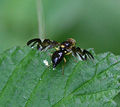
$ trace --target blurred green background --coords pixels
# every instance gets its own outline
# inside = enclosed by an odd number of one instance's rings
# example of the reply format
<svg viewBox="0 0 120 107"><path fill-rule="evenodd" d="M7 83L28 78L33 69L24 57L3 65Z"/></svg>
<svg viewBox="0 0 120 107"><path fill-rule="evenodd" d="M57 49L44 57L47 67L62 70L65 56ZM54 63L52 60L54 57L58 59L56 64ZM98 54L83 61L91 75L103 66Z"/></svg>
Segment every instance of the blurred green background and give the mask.
<svg viewBox="0 0 120 107"><path fill-rule="evenodd" d="M48 38L59 41L63 41L68 38L72 37L76 39L78 44L76 44L82 48L94 48L96 53L107 52L105 51L110 51L116 54L120 54L120 0L91 0L93 1L87 0L43 0L42 4L41 4L44 8L43 13L45 24L45 28L46 38ZM21 1L13 0L0 0L0 52L11 47L16 46L25 46L26 42L31 39L35 37L39 37L39 30L38 26L40 23L38 25L38 13L37 9L39 4L38 5L36 0L19 0Z"/></svg>

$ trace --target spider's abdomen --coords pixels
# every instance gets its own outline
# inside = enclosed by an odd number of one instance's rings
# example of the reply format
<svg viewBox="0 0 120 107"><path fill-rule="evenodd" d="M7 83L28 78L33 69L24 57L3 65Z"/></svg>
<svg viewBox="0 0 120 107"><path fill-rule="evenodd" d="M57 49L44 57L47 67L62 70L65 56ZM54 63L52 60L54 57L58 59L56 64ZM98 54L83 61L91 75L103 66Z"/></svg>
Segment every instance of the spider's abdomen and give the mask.
<svg viewBox="0 0 120 107"><path fill-rule="evenodd" d="M58 50L60 51L55 51L52 56L53 69L54 68L62 61L62 60L64 56L64 51L62 51Z"/></svg>

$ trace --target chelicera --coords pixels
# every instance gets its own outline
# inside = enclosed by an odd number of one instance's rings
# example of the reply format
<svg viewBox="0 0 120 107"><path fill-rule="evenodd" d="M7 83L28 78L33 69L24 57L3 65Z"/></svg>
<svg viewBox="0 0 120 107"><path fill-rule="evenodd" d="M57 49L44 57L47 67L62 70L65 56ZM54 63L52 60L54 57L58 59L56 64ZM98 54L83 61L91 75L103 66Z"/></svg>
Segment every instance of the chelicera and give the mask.
<svg viewBox="0 0 120 107"><path fill-rule="evenodd" d="M41 39L37 38L34 39L33 39L27 42L27 45L33 47L35 44L37 47L37 49L41 51L47 49L55 48L56 50L52 55L51 59L52 59L53 68L55 68L64 58L65 63L66 62L65 55L74 54L72 55L76 57L78 56L83 60L87 60L89 56L90 59L94 59L93 55L88 51L84 49L82 49L78 47L76 47L76 41L72 38L70 38L65 41L61 43L58 42L53 40L46 39L45 38L42 42Z"/></svg>

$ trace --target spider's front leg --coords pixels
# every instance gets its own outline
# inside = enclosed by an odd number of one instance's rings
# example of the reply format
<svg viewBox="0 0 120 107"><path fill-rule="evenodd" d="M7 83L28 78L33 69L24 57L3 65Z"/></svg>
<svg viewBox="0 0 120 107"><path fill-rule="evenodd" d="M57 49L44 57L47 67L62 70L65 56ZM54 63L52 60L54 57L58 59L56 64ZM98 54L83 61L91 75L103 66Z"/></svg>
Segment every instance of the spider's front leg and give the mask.
<svg viewBox="0 0 120 107"><path fill-rule="evenodd" d="M40 44L41 46L42 42L39 38L36 38L29 40L27 43L28 46L32 47L37 44L37 49L40 49Z"/></svg>
<svg viewBox="0 0 120 107"><path fill-rule="evenodd" d="M27 45L31 47L35 46L36 45L37 45L37 49L41 51L45 49L46 48L50 49L51 48L58 46L60 44L58 42L49 40L50 39L46 39L42 42L39 38L34 38L36 39L33 39L27 42Z"/></svg>
<svg viewBox="0 0 120 107"><path fill-rule="evenodd" d="M84 49L85 50L83 50L78 47L76 48L77 47L73 47L72 49L74 56L78 56L76 55L78 54L82 60L87 60L87 56L90 58L94 59L93 55L88 51Z"/></svg>
<svg viewBox="0 0 120 107"><path fill-rule="evenodd" d="M41 47L42 45L42 50L46 48L49 49L53 48L60 45L59 44L59 43L55 41L52 41L48 39L46 39L42 42Z"/></svg>

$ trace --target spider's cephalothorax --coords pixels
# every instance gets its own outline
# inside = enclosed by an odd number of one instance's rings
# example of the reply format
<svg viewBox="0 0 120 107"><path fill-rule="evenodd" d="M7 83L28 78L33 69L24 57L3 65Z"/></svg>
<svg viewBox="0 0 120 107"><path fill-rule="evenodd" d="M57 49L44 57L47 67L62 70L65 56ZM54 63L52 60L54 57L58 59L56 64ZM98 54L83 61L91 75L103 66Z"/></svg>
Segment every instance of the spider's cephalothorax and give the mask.
<svg viewBox="0 0 120 107"><path fill-rule="evenodd" d="M76 45L76 41L74 39L70 38L65 41L61 43L58 43L58 42L47 39L46 39L43 41L42 41L38 38L34 38L36 39L33 39L27 42L27 45L31 45L32 48L35 44L37 45L37 49L41 51L47 48L48 49L52 48L56 48L56 51L52 54L52 58L53 68L54 68L63 60L65 55L68 55L72 53L75 57L79 56L82 60L87 60L88 57L94 59L93 55L88 51L84 49L83 50L78 47L74 46Z"/></svg>

